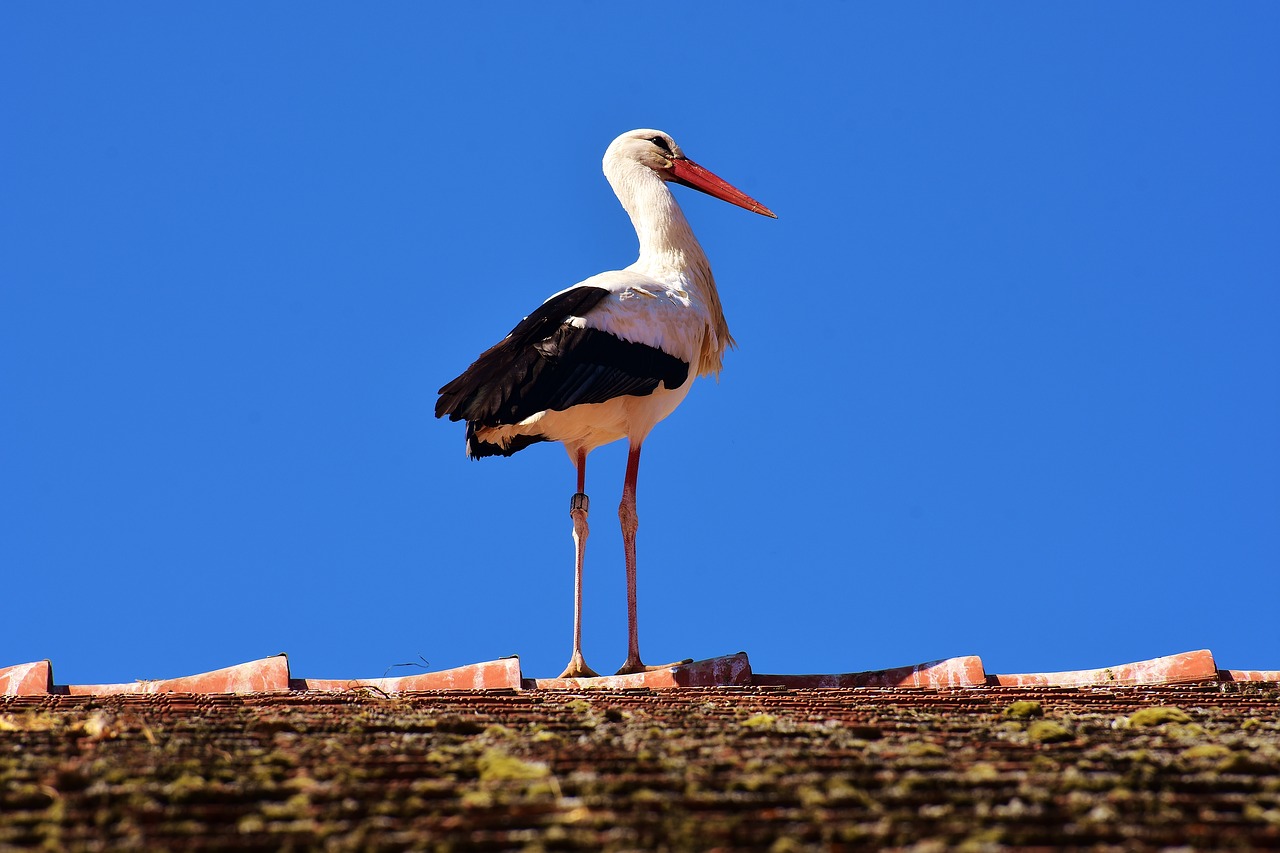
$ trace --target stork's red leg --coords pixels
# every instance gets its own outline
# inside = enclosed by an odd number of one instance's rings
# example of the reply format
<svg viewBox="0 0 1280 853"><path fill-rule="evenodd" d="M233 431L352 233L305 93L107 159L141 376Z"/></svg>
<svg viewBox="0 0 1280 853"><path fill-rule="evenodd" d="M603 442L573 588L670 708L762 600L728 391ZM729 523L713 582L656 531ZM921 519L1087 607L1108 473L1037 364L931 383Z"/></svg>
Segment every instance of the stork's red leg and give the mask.
<svg viewBox="0 0 1280 853"><path fill-rule="evenodd" d="M598 674L586 665L581 649L581 624L583 571L586 541L589 532L587 520L589 505L588 496L584 493L585 481L586 449L579 449L576 455L577 477L577 491L571 499L570 515L573 521L573 537L575 544L574 616L573 625L573 648L570 662L559 677L594 677Z"/></svg>
<svg viewBox="0 0 1280 853"><path fill-rule="evenodd" d="M639 651L637 617L636 550L636 534L638 527L638 517L636 509L636 493L641 445L635 444L630 447L619 514L624 544L627 592L628 632L628 655L625 663L618 672L622 674L644 671L646 667L641 660Z"/></svg>
<svg viewBox="0 0 1280 853"><path fill-rule="evenodd" d="M663 669L676 665L691 663L691 658L656 666L647 666L642 662L639 651L637 617L637 581L636 534L638 527L638 517L636 509L636 497L639 461L641 448L638 444L632 446L629 453L622 498L619 508L619 513L624 543L627 590L628 625L628 658L618 671L618 675Z"/></svg>

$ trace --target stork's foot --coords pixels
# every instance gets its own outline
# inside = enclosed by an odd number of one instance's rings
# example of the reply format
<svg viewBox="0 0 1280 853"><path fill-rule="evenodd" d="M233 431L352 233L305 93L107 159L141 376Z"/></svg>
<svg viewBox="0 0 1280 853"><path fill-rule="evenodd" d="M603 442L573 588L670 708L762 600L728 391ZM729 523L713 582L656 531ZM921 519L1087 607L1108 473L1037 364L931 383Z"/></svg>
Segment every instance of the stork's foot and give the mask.
<svg viewBox="0 0 1280 853"><path fill-rule="evenodd" d="M660 665L647 665L638 659L640 658L630 659L617 671L616 675L624 675L644 672L664 670L674 667L692 663L693 658L687 658L682 660Z"/></svg>
<svg viewBox="0 0 1280 853"><path fill-rule="evenodd" d="M586 665L584 658L580 652L575 652L566 668L558 677L561 678L589 678L598 677L599 674Z"/></svg>

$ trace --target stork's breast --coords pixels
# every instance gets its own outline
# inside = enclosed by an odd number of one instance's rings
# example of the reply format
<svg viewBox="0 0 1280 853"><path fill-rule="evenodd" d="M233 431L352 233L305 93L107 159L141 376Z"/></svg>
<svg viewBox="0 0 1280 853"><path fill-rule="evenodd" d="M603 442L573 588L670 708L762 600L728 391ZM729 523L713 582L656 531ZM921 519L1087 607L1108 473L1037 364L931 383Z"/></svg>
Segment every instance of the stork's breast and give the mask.
<svg viewBox="0 0 1280 853"><path fill-rule="evenodd" d="M620 291L599 303L582 321L583 326L600 329L628 341L655 347L692 365L696 363L708 325L703 313L682 290L638 287L631 287Z"/></svg>

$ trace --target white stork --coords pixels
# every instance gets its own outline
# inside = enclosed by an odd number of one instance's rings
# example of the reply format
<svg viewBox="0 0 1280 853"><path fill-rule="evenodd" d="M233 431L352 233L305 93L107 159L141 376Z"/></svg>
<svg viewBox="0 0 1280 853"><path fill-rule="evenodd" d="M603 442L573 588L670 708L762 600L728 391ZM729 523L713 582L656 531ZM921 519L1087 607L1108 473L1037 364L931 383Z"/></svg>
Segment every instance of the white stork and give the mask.
<svg viewBox="0 0 1280 853"><path fill-rule="evenodd" d="M628 656L618 674L646 671L639 653L636 596L636 488L641 445L652 428L676 408L689 391L695 377L720 373L725 350L733 345L708 261L667 184L679 183L757 213L776 218L770 210L687 158L669 134L647 128L622 134L610 144L603 158L603 172L634 225L639 241L639 258L625 269L597 274L552 296L439 392L435 416L467 421L466 444L470 457L508 456L538 441L562 441L577 470L577 489L570 506L576 552L572 657L561 677L594 677L581 652L582 582L589 502L585 490L586 457L595 448L626 436L630 445L619 515L624 539L628 614Z"/></svg>

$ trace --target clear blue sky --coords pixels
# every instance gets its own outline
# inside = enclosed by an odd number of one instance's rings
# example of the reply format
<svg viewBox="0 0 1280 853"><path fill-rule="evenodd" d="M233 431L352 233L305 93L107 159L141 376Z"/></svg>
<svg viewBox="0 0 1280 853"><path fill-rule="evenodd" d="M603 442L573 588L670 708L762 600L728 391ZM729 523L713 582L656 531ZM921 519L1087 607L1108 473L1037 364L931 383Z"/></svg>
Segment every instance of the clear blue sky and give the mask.
<svg viewBox="0 0 1280 853"><path fill-rule="evenodd" d="M1209 646L1230 668L1280 668L1280 50L1280 8L1273 4L821 4L780 11L776 4L480 6L405 3L5 4L0 11L0 458L1 665L51 657L60 683L178 676L285 650L302 677L368 677L421 655L436 669L519 652L530 675L558 673L570 651L572 467L560 447L542 444L507 460L466 460L461 426L432 419L435 391L553 291L635 259L635 237L599 171L600 154L616 134L645 125L670 131L692 157L780 213L776 223L683 189L678 196L712 260L738 349L718 384L703 380L646 444L640 484L640 630L649 662L748 650L758 671L854 671L975 653L999 673L1094 667ZM626 449L616 444L593 454L585 634L587 661L610 672L625 658L624 571L616 515Z"/></svg>

